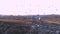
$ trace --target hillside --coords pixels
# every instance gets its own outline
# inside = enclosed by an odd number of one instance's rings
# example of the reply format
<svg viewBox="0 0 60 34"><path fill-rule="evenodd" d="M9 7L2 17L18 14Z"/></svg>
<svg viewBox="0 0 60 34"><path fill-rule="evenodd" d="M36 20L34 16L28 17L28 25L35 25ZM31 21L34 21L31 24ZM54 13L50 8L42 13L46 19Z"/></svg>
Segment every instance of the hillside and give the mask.
<svg viewBox="0 0 60 34"><path fill-rule="evenodd" d="M12 22L16 23L17 21L17 23L22 22L22 23L32 21L42 22L53 23L60 24L60 15L36 15L24 16L14 16L10 15L12 16L6 16L8 15L4 16L0 15L0 21ZM39 19L40 17L40 21Z"/></svg>
<svg viewBox="0 0 60 34"><path fill-rule="evenodd" d="M60 34L60 16L58 15L35 15L31 16L0 16L0 34Z"/></svg>
<svg viewBox="0 0 60 34"><path fill-rule="evenodd" d="M42 17L41 18L41 19L48 22L49 23L53 23L60 24L60 15L46 15Z"/></svg>

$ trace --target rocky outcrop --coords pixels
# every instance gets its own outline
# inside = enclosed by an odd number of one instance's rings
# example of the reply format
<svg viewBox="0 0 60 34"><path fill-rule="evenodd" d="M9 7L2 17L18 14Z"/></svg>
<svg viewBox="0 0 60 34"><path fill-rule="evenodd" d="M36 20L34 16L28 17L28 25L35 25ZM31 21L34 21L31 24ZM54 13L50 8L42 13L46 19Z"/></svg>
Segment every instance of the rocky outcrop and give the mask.
<svg viewBox="0 0 60 34"><path fill-rule="evenodd" d="M1 22L0 20L0 34L60 34L60 24L54 24L44 23L32 22L29 24L21 24L13 23Z"/></svg>

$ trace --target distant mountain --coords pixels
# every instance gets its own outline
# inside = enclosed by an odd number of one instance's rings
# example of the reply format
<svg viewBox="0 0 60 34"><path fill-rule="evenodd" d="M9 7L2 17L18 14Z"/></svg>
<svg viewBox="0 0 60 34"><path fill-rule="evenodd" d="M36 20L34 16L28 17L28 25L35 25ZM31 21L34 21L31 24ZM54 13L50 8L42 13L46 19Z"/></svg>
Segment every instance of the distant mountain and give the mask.
<svg viewBox="0 0 60 34"><path fill-rule="evenodd" d="M60 15L44 15L40 18L45 19L60 19Z"/></svg>

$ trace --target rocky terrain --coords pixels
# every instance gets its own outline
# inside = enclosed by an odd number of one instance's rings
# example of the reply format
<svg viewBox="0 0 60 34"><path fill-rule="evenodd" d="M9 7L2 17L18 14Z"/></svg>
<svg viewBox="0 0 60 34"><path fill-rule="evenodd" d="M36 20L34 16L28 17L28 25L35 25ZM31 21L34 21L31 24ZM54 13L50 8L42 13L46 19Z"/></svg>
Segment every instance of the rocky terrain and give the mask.
<svg viewBox="0 0 60 34"><path fill-rule="evenodd" d="M1 22L0 20L0 34L60 34L60 24L54 24L44 23L32 22L29 24L24 25L22 24L13 23Z"/></svg>
<svg viewBox="0 0 60 34"><path fill-rule="evenodd" d="M0 34L60 34L60 16L59 15L57 16L57 15L46 15L46 16L41 16L41 17L39 15L38 16L0 16ZM41 18L41 19L38 18ZM42 20L41 19L42 19Z"/></svg>

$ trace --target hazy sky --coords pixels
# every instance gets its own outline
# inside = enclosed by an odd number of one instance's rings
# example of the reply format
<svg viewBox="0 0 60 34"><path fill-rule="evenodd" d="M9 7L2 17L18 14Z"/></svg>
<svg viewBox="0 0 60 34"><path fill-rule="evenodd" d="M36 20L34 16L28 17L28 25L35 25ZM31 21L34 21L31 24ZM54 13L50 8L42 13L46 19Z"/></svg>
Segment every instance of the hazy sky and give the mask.
<svg viewBox="0 0 60 34"><path fill-rule="evenodd" d="M42 15L51 14L60 14L60 0L0 0L0 14L5 15L14 15L12 14L21 15L34 15L38 14Z"/></svg>

